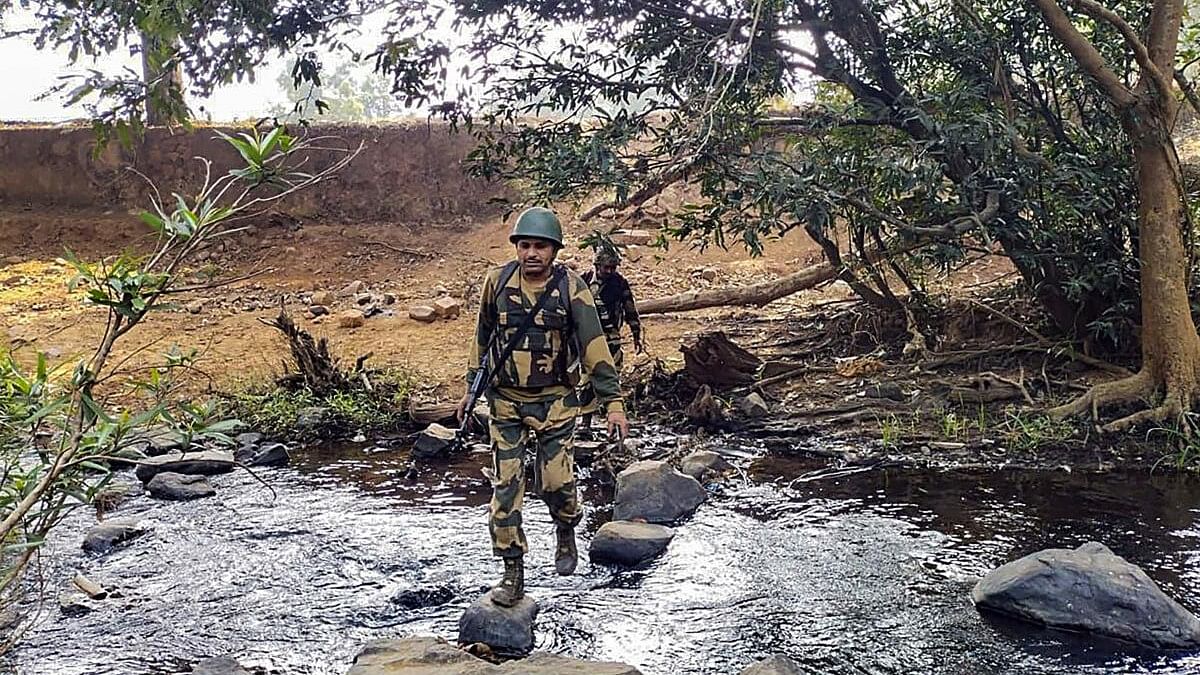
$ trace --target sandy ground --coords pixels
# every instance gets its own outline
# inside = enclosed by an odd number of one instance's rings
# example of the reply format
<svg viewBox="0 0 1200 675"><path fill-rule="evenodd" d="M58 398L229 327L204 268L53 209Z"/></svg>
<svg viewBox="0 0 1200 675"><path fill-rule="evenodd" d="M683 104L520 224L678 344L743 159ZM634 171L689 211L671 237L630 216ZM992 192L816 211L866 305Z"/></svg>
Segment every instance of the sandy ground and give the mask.
<svg viewBox="0 0 1200 675"><path fill-rule="evenodd" d="M267 270L252 278L215 288L178 295L177 308L154 314L119 346L114 357L132 367L154 363L171 347L202 350L201 368L211 375L218 389L265 381L281 371L286 347L276 331L262 322L274 316L281 304L296 317L304 315L306 294L316 290L340 291L352 281L361 281L373 294L394 293L397 302L356 329L337 328L332 321L300 319L301 325L320 337L328 337L334 352L347 362L369 351L374 368L398 366L412 370L424 380L460 389L480 277L489 266L509 260L513 251L505 238L510 224L496 218L451 225L423 223L385 223L345 226L327 222L296 222L279 217L229 241L192 266L194 274L223 269L216 282ZM62 259L68 249L84 260L95 261L129 250L144 252L153 243L137 216L121 211L103 213L40 209L0 212L0 339L25 360L42 350L57 362L73 362L94 346L103 328L104 312L85 306L67 286L75 271ZM819 250L800 232L769 244L766 255L754 259L741 249L697 251L679 243L666 251L645 247L631 247L623 270L639 297L656 297L690 289L746 283L795 270L819 260ZM679 359L680 337L737 315L738 309L717 310L646 318L649 352L669 362ZM408 318L408 306L437 297L440 287L465 302L463 317L426 325ZM591 255L571 241L562 255L586 270ZM844 296L844 289L837 287L804 294L814 301ZM342 296L332 310L336 312L354 307L352 298ZM406 254L395 249L412 249L425 255Z"/></svg>

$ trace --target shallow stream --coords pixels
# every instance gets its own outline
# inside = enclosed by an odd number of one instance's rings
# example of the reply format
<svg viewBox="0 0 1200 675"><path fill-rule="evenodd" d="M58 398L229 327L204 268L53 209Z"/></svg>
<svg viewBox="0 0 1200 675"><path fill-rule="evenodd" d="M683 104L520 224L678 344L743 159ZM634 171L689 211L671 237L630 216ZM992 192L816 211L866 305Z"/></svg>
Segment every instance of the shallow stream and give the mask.
<svg viewBox="0 0 1200 675"><path fill-rule="evenodd" d="M1200 611L1200 483L1190 477L1129 474L1080 475L1063 472L936 472L887 469L845 473L825 470L823 460L763 458L740 462L746 473L722 487L681 527L666 554L641 569L619 571L582 562L580 574L565 579L552 575L552 526L542 505L530 497L525 511L531 546L528 592L542 603L536 629L539 649L635 664L646 675L732 673L769 653L784 652L813 673L1200 673L1200 655L1159 655L981 616L970 604L969 591L976 578L995 566L1040 548L1099 540L1144 569L1172 596L1193 612ZM415 480L405 479L406 452L381 448L336 447L296 453L292 467L262 472L277 497L242 471L212 479L219 496L190 503L161 502L138 496L109 517L141 517L152 525L151 533L102 557L83 554L78 544L94 516L81 512L56 534L45 570L48 602L42 619L11 657L17 671L31 675L183 673L199 658L227 654L278 673L344 673L364 643L374 638L433 633L453 640L460 611L501 571L490 555L486 529L487 484L479 470L480 456L424 469ZM76 619L59 615L56 593L77 570L123 595ZM585 479L589 515L580 529L585 542L606 518L606 493ZM446 604L409 610L394 600L407 589L446 594L454 595Z"/></svg>

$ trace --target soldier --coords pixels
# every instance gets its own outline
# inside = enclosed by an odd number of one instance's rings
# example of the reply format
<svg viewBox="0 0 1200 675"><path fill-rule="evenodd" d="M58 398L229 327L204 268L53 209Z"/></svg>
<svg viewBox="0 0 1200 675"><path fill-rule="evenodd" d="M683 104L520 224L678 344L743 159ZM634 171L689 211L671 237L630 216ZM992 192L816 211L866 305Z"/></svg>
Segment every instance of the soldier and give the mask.
<svg viewBox="0 0 1200 675"><path fill-rule="evenodd" d="M620 252L610 245L601 244L597 247L594 259L594 271L588 271L581 277L588 283L595 301L601 324L606 336L606 340L616 368L619 375L623 365L623 353L621 343L622 326L628 322L636 353L645 353L642 337L642 329L634 298L628 281L617 271L620 263ZM592 415L598 410L599 404L593 391L585 385L582 389L582 436L590 435Z"/></svg>
<svg viewBox="0 0 1200 675"><path fill-rule="evenodd" d="M590 289L580 276L553 262L563 244L561 223L551 210L535 207L522 212L508 239L515 244L517 260L488 271L483 285L475 339L470 354L467 382L471 384L486 351L497 375L489 390L493 497L490 504L490 528L494 554L504 559L505 573L492 595L494 603L513 607L524 595L523 554L528 550L521 517L525 483L524 457L531 433L536 435L535 483L556 524L557 543L555 564L558 575L572 575L578 558L573 529L582 517L575 484L573 438L579 404L569 366L576 358L605 410L609 427L625 433L628 428L614 363L609 352ZM469 395L459 404L458 417L462 420ZM514 345L510 357L498 362L510 343Z"/></svg>

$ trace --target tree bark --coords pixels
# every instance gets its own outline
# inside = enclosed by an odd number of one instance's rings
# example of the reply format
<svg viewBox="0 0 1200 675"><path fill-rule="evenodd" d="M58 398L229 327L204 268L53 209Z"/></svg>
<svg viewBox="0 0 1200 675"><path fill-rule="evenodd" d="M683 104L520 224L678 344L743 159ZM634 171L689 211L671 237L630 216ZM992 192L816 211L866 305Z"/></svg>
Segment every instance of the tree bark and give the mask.
<svg viewBox="0 0 1200 675"><path fill-rule="evenodd" d="M172 122L169 110L159 102L170 100L172 89L182 90L182 68L178 63L167 69L162 68L161 59L167 50L161 39L143 32L141 35L143 80L147 87L147 96L145 106L147 126L163 126Z"/></svg>
<svg viewBox="0 0 1200 675"><path fill-rule="evenodd" d="M1095 418L1100 406L1157 399L1157 405L1107 424L1103 429L1114 432L1142 423L1179 419L1194 406L1199 383L1200 339L1191 315L1188 293L1188 252L1184 239L1188 221L1182 175L1170 131L1179 107L1169 92L1164 90L1164 74L1172 71L1182 12L1182 0L1156 0L1153 6L1147 45L1141 45L1130 31L1122 31L1134 52L1140 54L1141 79L1135 92L1123 87L1088 40L1074 26L1054 0L1035 0L1059 40L1072 52L1085 70L1094 77L1117 108L1133 147L1137 180L1142 329L1141 337L1142 365L1138 373L1127 378L1098 385L1076 400L1052 410L1052 414L1067 415L1090 411ZM1101 10L1092 6L1090 14L1107 18Z"/></svg>

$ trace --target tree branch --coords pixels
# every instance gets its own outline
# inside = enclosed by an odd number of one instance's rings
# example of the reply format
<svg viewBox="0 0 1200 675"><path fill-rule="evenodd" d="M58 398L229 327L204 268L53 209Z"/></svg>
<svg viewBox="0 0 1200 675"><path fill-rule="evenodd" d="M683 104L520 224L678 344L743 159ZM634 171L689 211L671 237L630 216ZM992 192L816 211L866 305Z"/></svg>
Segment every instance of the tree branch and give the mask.
<svg viewBox="0 0 1200 675"><path fill-rule="evenodd" d="M1110 24L1121 34L1134 56L1145 77L1149 78L1164 99L1171 95L1171 83L1151 58L1148 48L1142 41L1136 30L1122 17L1114 11L1103 6L1094 0L1071 0L1072 4L1081 11L1096 20Z"/></svg>
<svg viewBox="0 0 1200 675"><path fill-rule="evenodd" d="M1128 108L1136 105L1137 99L1134 94L1111 69L1097 49L1074 25L1069 17L1056 0L1032 0L1042 13L1050 30L1061 43L1070 51L1084 71L1097 81L1107 97L1119 108Z"/></svg>

